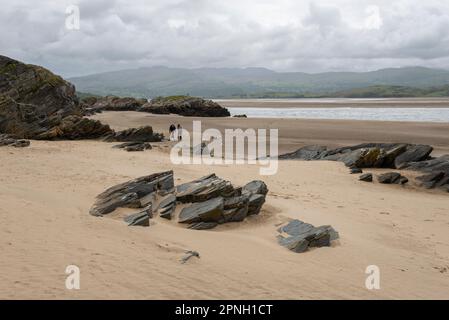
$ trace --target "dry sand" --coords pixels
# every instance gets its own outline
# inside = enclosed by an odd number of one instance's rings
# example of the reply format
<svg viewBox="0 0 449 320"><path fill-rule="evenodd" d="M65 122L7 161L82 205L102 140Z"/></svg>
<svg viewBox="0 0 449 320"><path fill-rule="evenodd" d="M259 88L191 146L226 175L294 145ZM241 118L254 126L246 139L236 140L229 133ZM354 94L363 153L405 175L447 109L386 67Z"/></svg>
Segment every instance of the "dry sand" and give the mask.
<svg viewBox="0 0 449 320"><path fill-rule="evenodd" d="M282 161L277 175L264 177L258 176L258 166L173 166L169 160L167 143L156 144L153 150L137 153L130 153L111 148L112 144L96 141L66 141L58 142L32 141L31 147L22 149L0 147L0 298L65 299L71 298L178 299L341 299L449 298L449 197L446 193L421 191L413 187L389 186L359 182L341 163ZM174 222L156 218L149 228L129 227L121 220L106 216L102 218L92 217L88 213L96 195L108 187L133 178L173 168L177 184L214 172L238 185L254 179L264 179L270 190L263 212L241 223L227 224L210 231L188 230ZM331 224L340 234L341 238L333 247L316 249L302 254L294 254L276 243L276 226L288 218L297 218L316 225ZM65 288L65 267L71 264L79 265L81 273L81 289L70 291ZM381 290L367 290L365 286L367 265L378 265L381 272ZM106 114L100 116L113 122L115 127L135 125L136 120L120 113ZM185 264L179 263L186 250L197 250L202 258L192 258ZM217 120L209 125L233 123L236 119ZM431 139L440 129L429 129L427 137ZM156 118L139 113L150 123ZM157 127L164 121L151 123ZM190 119L183 119L185 127Z"/></svg>

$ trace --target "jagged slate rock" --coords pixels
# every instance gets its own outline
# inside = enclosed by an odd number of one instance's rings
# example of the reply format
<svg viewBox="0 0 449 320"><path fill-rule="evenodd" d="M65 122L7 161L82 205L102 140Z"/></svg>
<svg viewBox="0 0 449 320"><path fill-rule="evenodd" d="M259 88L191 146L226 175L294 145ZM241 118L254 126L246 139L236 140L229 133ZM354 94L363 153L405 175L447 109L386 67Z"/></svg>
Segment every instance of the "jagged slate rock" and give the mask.
<svg viewBox="0 0 449 320"><path fill-rule="evenodd" d="M150 205L147 207L142 211L134 214L132 214L124 218L124 221L129 224L127 225L130 226L149 226L149 219L152 218L152 206Z"/></svg>
<svg viewBox="0 0 449 320"><path fill-rule="evenodd" d="M189 229L198 230L206 230L215 228L218 224L217 222L196 222L198 223L193 223L188 226Z"/></svg>
<svg viewBox="0 0 449 320"><path fill-rule="evenodd" d="M247 216L254 215L260 214L259 213L262 207L265 202L265 196L261 194L252 194L249 199L248 210Z"/></svg>
<svg viewBox="0 0 449 320"><path fill-rule="evenodd" d="M373 175L370 173L365 173L367 174L362 174L359 178L360 181L368 182L372 182L373 180Z"/></svg>
<svg viewBox="0 0 449 320"><path fill-rule="evenodd" d="M331 242L339 238L339 234L330 226L325 226L315 227L311 224L305 223L299 220L293 220L286 225L278 229L279 234L278 239L279 244L294 252L301 253L307 251L309 247L317 247L330 246Z"/></svg>
<svg viewBox="0 0 449 320"><path fill-rule="evenodd" d="M277 158L283 160L289 159L308 160L306 161L313 160L318 160L322 158L323 156L327 154L327 148L322 146L314 145L309 145L311 146L306 146L299 149L293 152L281 155Z"/></svg>
<svg viewBox="0 0 449 320"><path fill-rule="evenodd" d="M242 221L247 217L249 208L249 203L250 195L246 194L246 195L237 196L232 198L226 199L224 201L224 206L223 221L220 221L220 223L234 222L238 222Z"/></svg>
<svg viewBox="0 0 449 320"><path fill-rule="evenodd" d="M400 169L404 168L408 166L410 162L415 162L420 161L427 160L433 149L434 148L428 145L413 145L408 147L406 151L395 158L395 167L399 169Z"/></svg>
<svg viewBox="0 0 449 320"><path fill-rule="evenodd" d="M229 117L230 113L227 109L221 106L217 103L211 100L206 100L201 98L188 96L174 96L170 97L161 97L155 98L141 107L138 111L159 114L178 114L184 116L213 117Z"/></svg>
<svg viewBox="0 0 449 320"><path fill-rule="evenodd" d="M159 204L159 208L158 210L161 217L166 219L171 220L172 216L173 213L176 207L176 196L172 194L170 194L163 198Z"/></svg>
<svg viewBox="0 0 449 320"><path fill-rule="evenodd" d="M429 160L425 161L408 163L407 169L422 171L428 172L437 171L445 171L443 172L449 173L449 155L443 155L443 156Z"/></svg>
<svg viewBox="0 0 449 320"><path fill-rule="evenodd" d="M140 207L147 207L149 205L153 205L154 202L156 197L156 195L155 191L144 196L139 199L140 203Z"/></svg>
<svg viewBox="0 0 449 320"><path fill-rule="evenodd" d="M195 203L183 209L180 213L178 222L181 223L207 222L216 222L220 221L223 217L223 209L224 205L222 197L217 197L203 202Z"/></svg>
<svg viewBox="0 0 449 320"><path fill-rule="evenodd" d="M350 169L350 174L358 174L363 173L363 170L359 168L355 167L351 168Z"/></svg>
<svg viewBox="0 0 449 320"><path fill-rule="evenodd" d="M242 193L260 194L265 195L268 193L268 189L266 184L265 183L265 182L258 180L254 180L245 185L242 189Z"/></svg>
<svg viewBox="0 0 449 320"><path fill-rule="evenodd" d="M378 182L384 184L395 184L400 182L401 177L402 177L400 173L394 172L387 172L389 173L385 173L378 176Z"/></svg>
<svg viewBox="0 0 449 320"><path fill-rule="evenodd" d="M173 171L167 171L138 178L109 188L105 191L97 196L97 200L91 209L89 214L96 216L100 216L111 212L120 207L134 207L138 208L141 207L141 199L150 194L161 189L166 190L174 188Z"/></svg>
<svg viewBox="0 0 449 320"><path fill-rule="evenodd" d="M229 197L234 195L235 190L231 183L218 177L214 174L212 174L191 182L179 185L176 189L177 193L177 199L179 202L186 203L202 202L219 196L224 197Z"/></svg>
<svg viewBox="0 0 449 320"><path fill-rule="evenodd" d="M446 173L443 171L436 171L429 174L422 176L417 177L416 180L420 181L420 185L425 188L430 189L435 188L439 182L443 180L446 176Z"/></svg>
<svg viewBox="0 0 449 320"><path fill-rule="evenodd" d="M62 119L55 125L51 127L47 130L34 136L34 139L45 140L67 139L71 140L90 139L94 139L102 137L113 132L108 125L103 125L100 121L81 117L78 115L69 115Z"/></svg>

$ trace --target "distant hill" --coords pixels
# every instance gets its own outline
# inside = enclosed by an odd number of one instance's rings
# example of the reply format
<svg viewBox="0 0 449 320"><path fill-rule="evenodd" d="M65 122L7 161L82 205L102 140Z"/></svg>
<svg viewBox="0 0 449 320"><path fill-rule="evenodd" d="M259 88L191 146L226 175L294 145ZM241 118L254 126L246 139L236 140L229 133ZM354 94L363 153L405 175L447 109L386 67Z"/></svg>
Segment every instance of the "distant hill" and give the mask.
<svg viewBox="0 0 449 320"><path fill-rule="evenodd" d="M263 68L205 68L191 69L160 67L150 67L146 68L132 69L82 76L69 79L79 91L100 95L116 95L121 96L148 97L175 95L189 95L210 98L254 97L271 97L332 96L353 95L362 97L366 94L378 97L388 94L392 96L416 96L416 94L432 95L431 90L439 89L435 96L447 95L447 89L443 86L449 86L449 71L445 70L420 67L392 68L369 72L333 72L314 74L296 72L288 73L282 73Z"/></svg>

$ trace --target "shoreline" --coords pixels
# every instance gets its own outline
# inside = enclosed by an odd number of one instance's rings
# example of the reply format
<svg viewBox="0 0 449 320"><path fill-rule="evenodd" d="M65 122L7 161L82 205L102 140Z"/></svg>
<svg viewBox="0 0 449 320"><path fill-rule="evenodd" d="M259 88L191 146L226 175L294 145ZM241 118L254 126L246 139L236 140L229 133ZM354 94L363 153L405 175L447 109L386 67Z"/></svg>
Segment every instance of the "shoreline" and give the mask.
<svg viewBox="0 0 449 320"><path fill-rule="evenodd" d="M313 99L307 98L289 99L291 98L281 99L211 99L227 108L237 107L248 108L335 108L408 108L449 108L449 97L447 98L319 98Z"/></svg>

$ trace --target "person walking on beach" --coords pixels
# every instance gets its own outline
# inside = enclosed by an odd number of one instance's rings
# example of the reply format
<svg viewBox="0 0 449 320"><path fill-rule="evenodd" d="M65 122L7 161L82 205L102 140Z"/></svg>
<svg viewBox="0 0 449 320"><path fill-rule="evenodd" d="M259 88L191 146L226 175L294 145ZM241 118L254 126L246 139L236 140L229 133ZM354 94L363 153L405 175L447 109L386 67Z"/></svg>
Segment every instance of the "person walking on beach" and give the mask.
<svg viewBox="0 0 449 320"><path fill-rule="evenodd" d="M179 124L178 123L177 127L178 141L181 141L182 139L182 130L183 130L181 125Z"/></svg>
<svg viewBox="0 0 449 320"><path fill-rule="evenodd" d="M170 137L169 138L170 141L175 141L175 134L176 128L174 124L171 124L169 128Z"/></svg>

